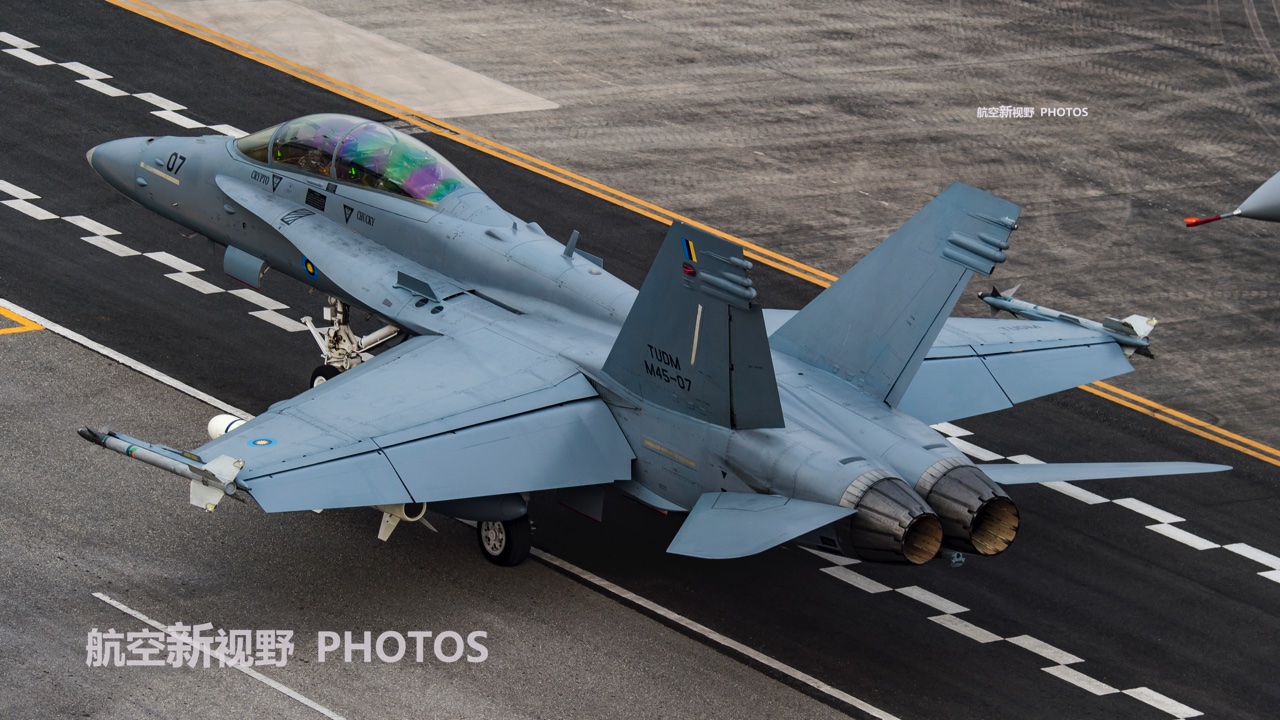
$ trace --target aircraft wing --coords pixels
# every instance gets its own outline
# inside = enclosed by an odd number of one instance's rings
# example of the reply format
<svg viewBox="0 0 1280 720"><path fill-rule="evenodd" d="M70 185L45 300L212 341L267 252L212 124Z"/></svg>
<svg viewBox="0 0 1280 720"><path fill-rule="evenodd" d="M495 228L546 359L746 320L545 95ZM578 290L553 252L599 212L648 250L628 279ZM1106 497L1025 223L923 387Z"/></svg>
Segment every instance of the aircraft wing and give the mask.
<svg viewBox="0 0 1280 720"><path fill-rule="evenodd" d="M480 328L454 337L421 335L297 397L273 405L266 413L194 451L203 458L227 456L244 462L235 481L268 512L438 501L607 483L631 478L632 451L602 400L573 364L526 347L489 328Z"/></svg>
<svg viewBox="0 0 1280 720"><path fill-rule="evenodd" d="M897 408L931 424L1001 410L1021 402L1133 370L1120 346L1105 334L1068 323L1004 319L949 318Z"/></svg>

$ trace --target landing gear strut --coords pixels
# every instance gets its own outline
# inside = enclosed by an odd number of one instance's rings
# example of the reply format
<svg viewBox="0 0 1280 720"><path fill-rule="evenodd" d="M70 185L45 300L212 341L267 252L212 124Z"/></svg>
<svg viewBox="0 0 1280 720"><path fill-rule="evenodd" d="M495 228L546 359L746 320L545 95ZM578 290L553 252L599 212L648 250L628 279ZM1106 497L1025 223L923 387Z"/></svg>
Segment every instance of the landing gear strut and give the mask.
<svg viewBox="0 0 1280 720"><path fill-rule="evenodd" d="M532 532L528 514L509 521L483 521L476 524L479 542L482 553L489 561L502 566L515 566L524 561L530 552L531 546Z"/></svg>
<svg viewBox="0 0 1280 720"><path fill-rule="evenodd" d="M329 295L324 312L324 319L332 324L328 327L317 328L310 317L302 317L302 322L308 328L320 349L324 363L313 371L311 378L311 387L315 387L364 361L372 359L369 350L397 336L400 332L399 328L388 325L366 336L359 337L354 334L349 323L350 307L339 299Z"/></svg>

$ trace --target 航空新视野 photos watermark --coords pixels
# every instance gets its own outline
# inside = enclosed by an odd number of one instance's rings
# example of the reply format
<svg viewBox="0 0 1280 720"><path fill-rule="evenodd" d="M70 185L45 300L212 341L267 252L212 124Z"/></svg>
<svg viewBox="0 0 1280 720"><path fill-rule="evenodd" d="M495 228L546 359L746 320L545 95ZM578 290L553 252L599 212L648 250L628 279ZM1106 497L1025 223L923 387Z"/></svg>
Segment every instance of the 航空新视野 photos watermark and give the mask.
<svg viewBox="0 0 1280 720"><path fill-rule="evenodd" d="M1001 105L997 106L977 107L976 112L977 119L1018 119L1041 118L1082 118L1089 117L1089 107L1034 107Z"/></svg>
<svg viewBox="0 0 1280 720"><path fill-rule="evenodd" d="M162 630L150 628L125 632L92 628L88 633L86 645L86 665L93 667L149 666L156 667L284 667L295 651L294 632L289 630L214 630L211 623L192 625L176 623ZM374 658L384 663L436 661L450 663L465 659L469 663L485 663L490 652L481 641L488 638L486 631L474 631L464 635L450 630L436 633L431 631L386 631L375 635L372 631L354 632L319 631L316 636L317 662L373 662Z"/></svg>

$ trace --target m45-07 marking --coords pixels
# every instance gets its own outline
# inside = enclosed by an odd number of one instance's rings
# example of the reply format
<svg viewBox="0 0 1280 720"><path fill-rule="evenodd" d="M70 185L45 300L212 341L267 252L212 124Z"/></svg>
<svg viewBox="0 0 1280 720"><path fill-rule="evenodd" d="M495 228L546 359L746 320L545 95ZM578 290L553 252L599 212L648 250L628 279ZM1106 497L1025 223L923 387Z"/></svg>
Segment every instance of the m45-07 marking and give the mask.
<svg viewBox="0 0 1280 720"><path fill-rule="evenodd" d="M651 359L656 362L644 361L646 371L649 375L661 379L667 383L675 383L681 390L689 391L692 386L692 379L670 370L678 371L682 368L678 357L664 350L648 345Z"/></svg>

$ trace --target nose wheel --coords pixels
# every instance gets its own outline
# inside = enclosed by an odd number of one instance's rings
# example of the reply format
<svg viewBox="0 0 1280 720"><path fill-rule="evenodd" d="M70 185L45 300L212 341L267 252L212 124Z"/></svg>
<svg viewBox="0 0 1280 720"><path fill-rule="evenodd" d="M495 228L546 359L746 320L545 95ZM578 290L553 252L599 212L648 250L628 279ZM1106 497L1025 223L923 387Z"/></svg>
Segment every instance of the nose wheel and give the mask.
<svg viewBox="0 0 1280 720"><path fill-rule="evenodd" d="M527 514L510 521L483 521L476 524L479 543L482 553L489 561L502 566L516 566L527 558L531 548L532 530Z"/></svg>
<svg viewBox="0 0 1280 720"><path fill-rule="evenodd" d="M331 295L324 310L324 320L331 322L330 327L317 328L310 317L302 317L303 324L308 328L321 351L323 364L311 374L311 387L315 387L373 357L368 351L400 334L400 329L392 325L388 325L366 336L356 336L350 325L350 306Z"/></svg>

